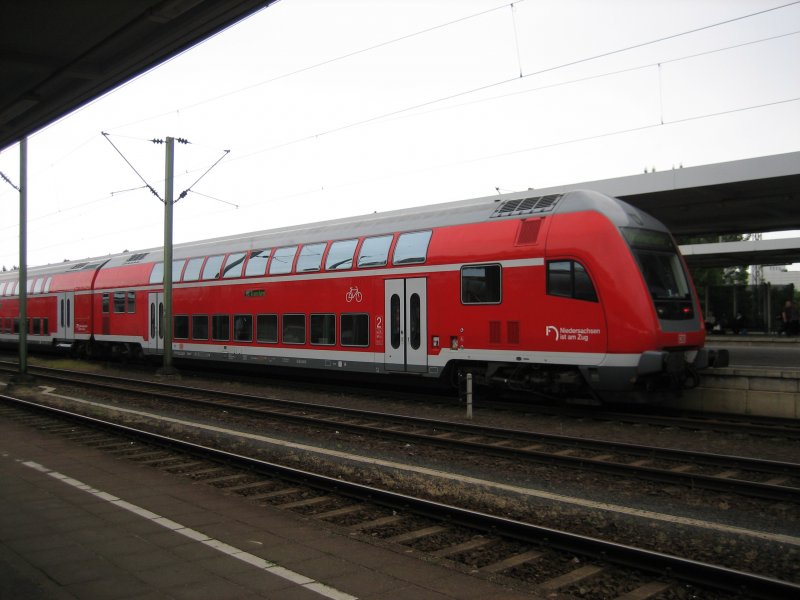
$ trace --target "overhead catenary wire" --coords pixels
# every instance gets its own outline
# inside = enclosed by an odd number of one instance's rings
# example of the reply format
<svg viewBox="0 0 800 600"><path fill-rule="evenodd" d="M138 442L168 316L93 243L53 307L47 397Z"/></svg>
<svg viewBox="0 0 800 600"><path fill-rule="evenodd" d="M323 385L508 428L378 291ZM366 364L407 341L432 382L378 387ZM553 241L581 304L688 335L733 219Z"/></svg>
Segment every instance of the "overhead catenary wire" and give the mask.
<svg viewBox="0 0 800 600"><path fill-rule="evenodd" d="M525 2L525 0L515 0L515 2L507 3L439 24L417 31L403 35L359 49L297 69L220 94L180 108L114 127L111 129L119 129L181 111L185 111L267 85L361 55L382 48L477 18L499 11L511 6Z"/></svg>
<svg viewBox="0 0 800 600"><path fill-rule="evenodd" d="M545 68L521 75L503 79L463 91L439 97L391 111L304 136L244 154L232 160L236 161L336 133L381 121L458 98L474 94L505 85L582 64L685 36L746 19L791 6L800 4L800 0L796 0L787 4L758 11L669 35L576 60ZM660 65L719 51L719 49L709 50L678 59L660 61ZM725 49L741 47L757 42L750 41L731 46ZM765 39L776 39L798 33L794 32L770 37ZM635 67L612 72L616 73L643 67ZM583 79L597 78L602 76L594 75Z"/></svg>

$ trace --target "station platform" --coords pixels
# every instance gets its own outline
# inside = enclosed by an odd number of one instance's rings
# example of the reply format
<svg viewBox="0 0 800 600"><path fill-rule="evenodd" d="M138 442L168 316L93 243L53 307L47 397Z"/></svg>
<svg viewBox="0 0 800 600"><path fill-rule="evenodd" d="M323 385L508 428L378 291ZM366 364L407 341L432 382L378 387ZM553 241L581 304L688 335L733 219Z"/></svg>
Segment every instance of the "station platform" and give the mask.
<svg viewBox="0 0 800 600"><path fill-rule="evenodd" d="M211 598L218 600L267 598L285 600L417 599L426 600L517 600L537 598L442 565L420 560L412 552L359 541L293 513L262 506L187 479L137 464L0 418L0 598L20 598L25 600Z"/></svg>
<svg viewBox="0 0 800 600"><path fill-rule="evenodd" d="M680 398L666 403L670 406L681 409L712 413L721 413L790 419L800 419L800 337L792 337L749 333L734 335L711 335L706 338L706 347L713 349L726 349L730 356L730 365L725 368L712 368L701 372L700 387L684 391Z"/></svg>

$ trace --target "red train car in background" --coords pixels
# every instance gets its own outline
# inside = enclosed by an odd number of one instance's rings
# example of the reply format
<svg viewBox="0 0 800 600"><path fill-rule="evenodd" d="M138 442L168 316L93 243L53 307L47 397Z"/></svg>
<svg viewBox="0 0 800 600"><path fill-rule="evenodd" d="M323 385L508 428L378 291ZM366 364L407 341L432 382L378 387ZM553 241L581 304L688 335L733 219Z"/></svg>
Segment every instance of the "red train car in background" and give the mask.
<svg viewBox="0 0 800 600"><path fill-rule="evenodd" d="M539 197L524 193L431 206L177 245L173 253L173 353L178 358L353 372L452 378L470 371L479 383L501 385L547 395L588 394L596 398L654 399L653 391L696 385L698 369L726 364L726 356L704 349L705 332L695 291L669 231L655 219L622 201L589 190ZM29 334L33 343L66 347L84 354L160 355L163 351L163 251L154 249L29 270ZM12 272L0 275L0 340L14 344L19 331L17 292Z"/></svg>

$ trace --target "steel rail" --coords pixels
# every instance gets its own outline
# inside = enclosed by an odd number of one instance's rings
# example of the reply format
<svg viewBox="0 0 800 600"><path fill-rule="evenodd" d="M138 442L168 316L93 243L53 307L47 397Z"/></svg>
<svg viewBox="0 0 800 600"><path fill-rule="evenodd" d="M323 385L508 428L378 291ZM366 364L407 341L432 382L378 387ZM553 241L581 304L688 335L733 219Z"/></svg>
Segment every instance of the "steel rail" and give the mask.
<svg viewBox="0 0 800 600"><path fill-rule="evenodd" d="M5 395L0 394L2 400L86 425L140 439L153 444L256 472L263 475L275 476L356 499L418 514L497 534L526 543L547 546L613 563L620 566L642 570L661 576L665 574L682 581L732 593L745 593L750 598L761 600L794 599L800 597L800 585L781 580L657 552L570 533L424 499L289 467L131 427Z"/></svg>
<svg viewBox="0 0 800 600"><path fill-rule="evenodd" d="M188 401L210 407L220 407L218 402L196 398L185 398L185 394L201 394L261 404L269 403L304 412L300 414L270 411L265 407L225 406L243 412L308 424L320 425L389 438L415 441L448 448L466 448L479 453L510 459L525 459L583 469L588 468L611 475L634 476L659 483L676 484L727 493L737 493L768 500L800 503L800 487L790 487L732 477L724 477L631 464L529 449L498 446L496 444L439 437L440 433L447 431L464 435L481 436L518 441L531 445L545 443L601 453L615 452L653 460L681 461L687 464L728 469L740 469L800 479L800 464L698 452L566 436L496 428L431 419L315 404L162 383L127 379L113 376L58 371L58 375L47 374L43 376L55 380L86 384L85 379L100 379L108 383L89 381L90 385L152 396L165 400ZM422 427L435 430L438 434L410 431L397 431L374 425L359 424L341 420L342 416L365 421L390 421L406 427ZM316 411L335 415L337 419L327 420L306 413ZM142 385L152 387L155 391L142 389Z"/></svg>

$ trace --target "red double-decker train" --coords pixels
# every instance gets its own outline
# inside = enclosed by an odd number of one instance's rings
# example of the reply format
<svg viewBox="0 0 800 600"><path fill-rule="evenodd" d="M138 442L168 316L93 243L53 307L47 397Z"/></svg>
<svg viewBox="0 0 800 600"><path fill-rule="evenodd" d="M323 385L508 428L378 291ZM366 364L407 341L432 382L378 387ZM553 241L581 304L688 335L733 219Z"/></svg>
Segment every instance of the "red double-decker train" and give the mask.
<svg viewBox="0 0 800 600"><path fill-rule="evenodd" d="M625 202L591 191L574 191L559 195L532 196L530 192L444 204L176 245L173 252L173 353L176 358L359 373L406 374L437 378L472 372L478 383L498 384L548 395L587 393L596 398L626 397L649 400L657 389L677 389L697 383L697 370L724 363L726 356L704 349L705 332L696 293L673 240L663 224ZM164 353L163 251L155 249L28 269L28 344L68 348L77 353L152 356ZM17 272L0 274L0 341L15 344L20 330Z"/></svg>

